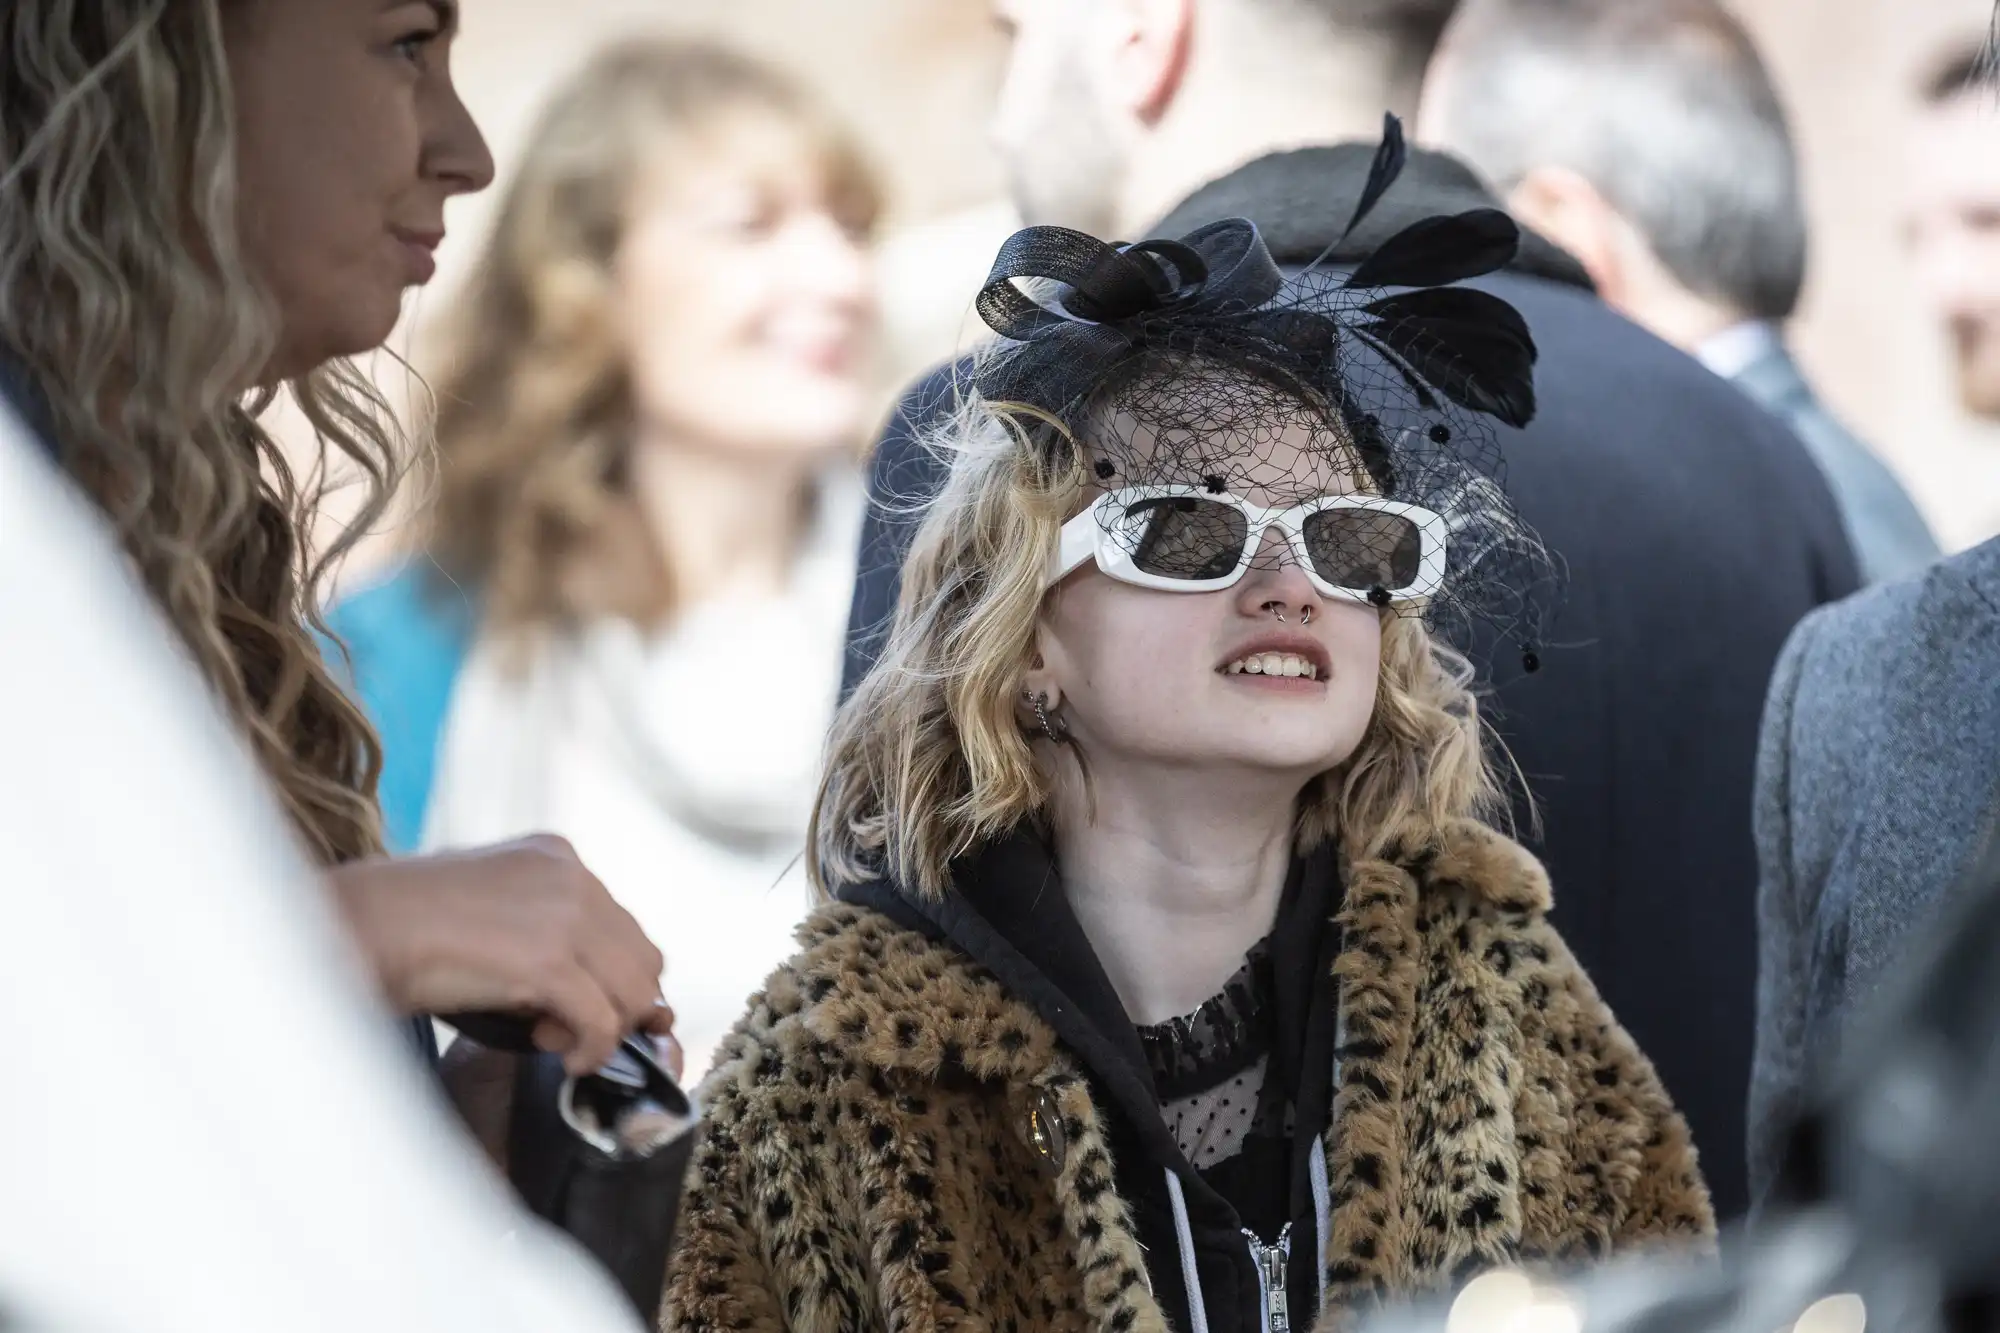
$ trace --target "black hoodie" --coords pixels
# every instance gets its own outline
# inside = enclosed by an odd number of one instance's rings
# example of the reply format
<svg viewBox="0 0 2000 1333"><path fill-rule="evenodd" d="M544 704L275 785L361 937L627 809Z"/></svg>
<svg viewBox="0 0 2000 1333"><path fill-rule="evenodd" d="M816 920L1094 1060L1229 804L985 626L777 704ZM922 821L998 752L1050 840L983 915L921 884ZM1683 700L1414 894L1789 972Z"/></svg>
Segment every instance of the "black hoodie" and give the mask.
<svg viewBox="0 0 2000 1333"><path fill-rule="evenodd" d="M1211 1333L1310 1327L1318 1311L1328 1200L1318 1134L1295 1132L1291 1155L1289 1254L1283 1306L1269 1297L1265 1267L1279 1255L1277 1234L1251 1238L1236 1211L1188 1162L1165 1125L1138 1034L1063 892L1052 855L1040 837L1023 830L956 866L953 891L940 900L924 899L881 881L843 887L839 899L879 911L905 927L949 943L991 971L1014 997L1031 1005L1089 1071L1093 1094L1111 1126L1117 1184L1146 1253L1154 1294L1174 1328ZM1341 898L1339 860L1331 848L1294 860L1271 939L1277 1031L1267 1077L1278 1078L1290 1095L1296 1125L1324 1131L1331 1117L1336 1023L1333 966L1340 934L1331 921ZM1203 1310L1190 1318L1196 1291Z"/></svg>

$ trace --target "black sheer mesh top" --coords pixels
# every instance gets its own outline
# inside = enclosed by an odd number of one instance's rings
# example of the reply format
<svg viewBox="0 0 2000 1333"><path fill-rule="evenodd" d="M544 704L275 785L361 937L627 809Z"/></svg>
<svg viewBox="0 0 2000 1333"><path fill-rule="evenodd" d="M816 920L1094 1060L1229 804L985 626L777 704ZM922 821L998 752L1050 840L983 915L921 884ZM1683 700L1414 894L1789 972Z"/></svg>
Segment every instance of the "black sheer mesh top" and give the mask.
<svg viewBox="0 0 2000 1333"><path fill-rule="evenodd" d="M1138 1029L1165 1122L1191 1165L1244 1215L1246 1222L1281 1215L1292 1124L1291 1109L1276 1079L1266 1078L1277 1033L1273 966L1268 939L1256 946L1219 992L1191 1014Z"/></svg>

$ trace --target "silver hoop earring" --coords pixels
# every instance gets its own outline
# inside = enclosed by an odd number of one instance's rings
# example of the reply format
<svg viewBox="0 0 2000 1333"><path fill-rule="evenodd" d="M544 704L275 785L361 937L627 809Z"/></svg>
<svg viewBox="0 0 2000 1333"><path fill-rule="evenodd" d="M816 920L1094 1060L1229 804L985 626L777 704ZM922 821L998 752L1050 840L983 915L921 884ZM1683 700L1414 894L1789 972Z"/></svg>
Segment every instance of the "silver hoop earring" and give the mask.
<svg viewBox="0 0 2000 1333"><path fill-rule="evenodd" d="M1068 739L1068 731L1065 723L1058 729L1059 719L1052 719L1047 709L1047 695L1045 691L1034 695L1033 707L1043 733L1053 744L1061 745Z"/></svg>

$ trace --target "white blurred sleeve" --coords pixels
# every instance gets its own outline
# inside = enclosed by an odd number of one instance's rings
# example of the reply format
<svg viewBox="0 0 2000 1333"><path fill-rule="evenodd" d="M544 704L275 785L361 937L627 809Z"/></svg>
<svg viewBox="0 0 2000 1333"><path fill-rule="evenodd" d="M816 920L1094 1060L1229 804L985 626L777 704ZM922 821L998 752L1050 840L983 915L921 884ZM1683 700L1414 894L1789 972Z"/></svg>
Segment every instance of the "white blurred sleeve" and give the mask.
<svg viewBox="0 0 2000 1333"><path fill-rule="evenodd" d="M17 424L0 410L0 1095L0 1325L97 1333L312 1333L320 1330L629 1333L637 1325L610 1284L568 1243L519 1212L459 1133L398 1037L402 1030L373 1004L341 930L252 765L120 562L95 517L19 436Z"/></svg>

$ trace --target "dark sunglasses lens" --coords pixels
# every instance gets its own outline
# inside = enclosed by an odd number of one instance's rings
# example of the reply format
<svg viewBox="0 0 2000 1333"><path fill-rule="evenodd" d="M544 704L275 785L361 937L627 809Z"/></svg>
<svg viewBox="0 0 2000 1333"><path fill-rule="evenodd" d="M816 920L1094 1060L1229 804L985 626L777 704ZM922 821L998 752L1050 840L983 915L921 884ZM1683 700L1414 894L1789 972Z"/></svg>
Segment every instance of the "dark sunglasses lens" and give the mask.
<svg viewBox="0 0 2000 1333"><path fill-rule="evenodd" d="M1247 516L1233 506L1196 497L1179 496L1139 500L1125 510L1126 531L1133 536L1133 563L1140 571L1159 577L1192 581L1225 578L1239 565L1248 532Z"/></svg>
<svg viewBox="0 0 2000 1333"><path fill-rule="evenodd" d="M1359 508L1336 508L1309 514L1303 528L1307 550L1317 575L1335 586L1362 592L1379 586L1395 593L1416 584L1421 570L1423 548L1421 528L1404 515Z"/></svg>

